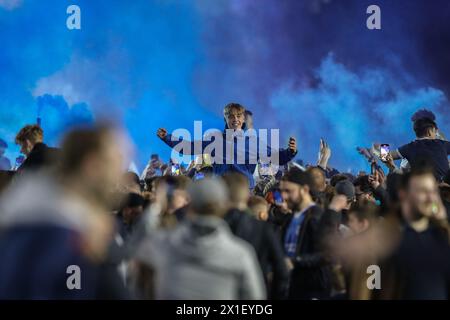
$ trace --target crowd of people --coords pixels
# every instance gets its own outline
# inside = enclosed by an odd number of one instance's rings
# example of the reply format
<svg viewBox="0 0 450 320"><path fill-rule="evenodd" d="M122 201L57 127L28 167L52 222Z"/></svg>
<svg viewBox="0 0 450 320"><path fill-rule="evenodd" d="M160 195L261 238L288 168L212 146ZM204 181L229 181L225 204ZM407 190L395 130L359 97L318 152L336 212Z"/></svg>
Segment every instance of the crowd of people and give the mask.
<svg viewBox="0 0 450 320"><path fill-rule="evenodd" d="M377 144L366 150L370 154L371 172L354 175L340 172L329 165L332 153L331 146L321 139L317 164L304 165L296 162L297 148L296 139L291 136L286 149L270 150L279 153L279 164L275 167L259 158L257 164L217 163L203 149L186 168L172 159L166 164L154 153L141 175L125 171L119 134L112 126L104 124L75 129L68 133L58 149L48 147L44 142L44 132L39 125L27 125L17 134L16 141L26 158L15 171L2 171L0 187L0 299L318 299L322 300L387 299L448 299L450 294L450 172L448 157L450 145L438 128L434 114L426 110L419 110L410 118L417 139L380 158ZM224 108L225 128L237 131L253 127L252 113L239 104L231 103ZM176 145L165 128L157 130L157 136L172 149ZM73 278L71 265L80 269L78 285L69 285ZM0 163L3 169L12 167L2 157ZM0 141L1 157L7 144ZM399 168L393 160L403 159Z"/></svg>

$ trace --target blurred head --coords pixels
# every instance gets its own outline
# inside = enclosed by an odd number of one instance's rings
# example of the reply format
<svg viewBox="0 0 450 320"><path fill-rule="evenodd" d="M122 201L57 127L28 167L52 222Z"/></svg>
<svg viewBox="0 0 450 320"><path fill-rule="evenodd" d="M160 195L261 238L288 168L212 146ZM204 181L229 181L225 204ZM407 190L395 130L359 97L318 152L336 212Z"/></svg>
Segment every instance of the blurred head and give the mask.
<svg viewBox="0 0 450 320"><path fill-rule="evenodd" d="M422 168L417 168L408 173L403 176L402 188L400 192L400 197L403 207L403 213L406 220L412 221L417 220L423 217L429 217L434 214L440 199L438 185L432 169L427 167Z"/></svg>
<svg viewBox="0 0 450 320"><path fill-rule="evenodd" d="M401 189L402 179L402 175L398 173L389 173L387 177L386 184L386 190L389 196L390 201L394 204L398 204L399 200L399 190Z"/></svg>
<svg viewBox="0 0 450 320"><path fill-rule="evenodd" d="M339 181L348 180L350 179L344 174L340 173L332 176L330 180L330 184L333 188Z"/></svg>
<svg viewBox="0 0 450 320"><path fill-rule="evenodd" d="M251 196L248 201L248 207L253 214L258 220L267 221L269 216L269 207L268 203L263 197L257 196Z"/></svg>
<svg viewBox="0 0 450 320"><path fill-rule="evenodd" d="M376 199L374 198L373 189L369 181L369 176L367 175L361 175L353 182L355 189L356 201L360 202L365 201L370 201L375 203Z"/></svg>
<svg viewBox="0 0 450 320"><path fill-rule="evenodd" d="M310 173L312 181L312 190L316 192L324 192L327 186L326 183L326 179L325 174L323 170L317 167L311 167L306 170Z"/></svg>
<svg viewBox="0 0 450 320"><path fill-rule="evenodd" d="M245 108L241 105L237 103L230 103L225 106L224 111L223 110L225 120L228 128L231 129L237 130L238 129L242 129L245 122Z"/></svg>
<svg viewBox="0 0 450 320"><path fill-rule="evenodd" d="M59 168L59 172L63 180L69 185L74 187L85 196L101 202L106 205L112 190L118 185L122 176L123 163L123 159L117 133L110 126L100 126L73 130L64 138L61 149Z"/></svg>
<svg viewBox="0 0 450 320"><path fill-rule="evenodd" d="M228 189L229 200L231 208L235 208L241 210L247 209L247 204L250 194L249 183L247 177L242 174L235 172L224 174L223 179Z"/></svg>
<svg viewBox="0 0 450 320"><path fill-rule="evenodd" d="M135 223L140 216L142 215L145 201L141 195L134 193L129 193L125 198L122 206L120 210L120 213L125 224L129 225Z"/></svg>
<svg viewBox="0 0 450 320"><path fill-rule="evenodd" d="M185 176L164 176L155 180L155 189L157 194L164 187L167 197L167 208L166 213L171 214L177 210L189 204L190 198L187 189L191 181L190 179Z"/></svg>
<svg viewBox="0 0 450 320"><path fill-rule="evenodd" d="M212 216L223 217L228 208L227 204L228 200L228 191L226 186L222 180L218 178L206 178L194 182L190 184L187 190L191 200L190 205L191 212L197 215L206 216Z"/></svg>
<svg viewBox="0 0 450 320"><path fill-rule="evenodd" d="M16 136L15 143L21 147L20 152L27 156L33 148L35 144L43 142L43 132L42 128L38 125L27 125L20 130Z"/></svg>
<svg viewBox="0 0 450 320"><path fill-rule="evenodd" d="M136 193L141 193L141 185L139 176L136 173L132 172L127 172L122 175L122 178L121 187L126 190L124 191Z"/></svg>
<svg viewBox="0 0 450 320"><path fill-rule="evenodd" d="M421 118L415 121L414 120L413 128L417 138L427 138L436 139L437 130L438 130L436 123L431 119L427 118Z"/></svg>
<svg viewBox="0 0 450 320"><path fill-rule="evenodd" d="M352 205L347 213L348 217L348 221L347 223L349 228L356 234L358 234L365 231L371 227L378 217L378 207L373 203L368 201L364 201L359 203L357 202Z"/></svg>
<svg viewBox="0 0 450 320"><path fill-rule="evenodd" d="M345 209L349 209L351 205L353 205L356 201L356 191L354 185L348 180L342 180L336 184L334 191L335 191L335 194L344 195L346 196L347 200L347 205Z"/></svg>
<svg viewBox="0 0 450 320"><path fill-rule="evenodd" d="M251 111L247 110L245 110L245 120L246 128L249 129L254 129L253 122L253 115Z"/></svg>
<svg viewBox="0 0 450 320"><path fill-rule="evenodd" d="M308 204L312 202L312 198L310 193L312 182L310 174L299 169L294 167L289 170L282 178L280 182L280 191L283 198L287 202L288 208L295 212L299 211L303 208L305 204Z"/></svg>

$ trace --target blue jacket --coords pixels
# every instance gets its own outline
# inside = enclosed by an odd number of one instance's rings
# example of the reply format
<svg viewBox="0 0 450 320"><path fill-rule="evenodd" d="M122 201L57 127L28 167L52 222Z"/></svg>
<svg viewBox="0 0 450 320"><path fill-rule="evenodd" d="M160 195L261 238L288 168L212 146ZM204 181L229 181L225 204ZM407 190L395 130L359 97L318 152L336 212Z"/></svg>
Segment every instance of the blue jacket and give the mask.
<svg viewBox="0 0 450 320"><path fill-rule="evenodd" d="M226 158L227 155L226 150L229 144L226 140L225 130L222 134L223 140L223 159L222 163L213 163L212 165L214 174L218 175L222 175L228 172L238 172L244 174L248 179L251 190L255 185L253 174L257 164L250 160L256 158L258 162L260 159L259 155L260 141L259 137L256 137L256 143L257 147L256 151L256 155L251 152L250 145L251 140L249 136L245 136L245 146L243 151L238 149L237 139L233 139L233 150L234 158L232 163L227 163ZM190 147L190 153L183 148L182 153L184 155L191 155L202 154L207 146L213 143L215 141L188 141L181 139L177 141L172 141L172 135L168 134L163 140L166 144L172 148L176 147L178 144L183 142L185 147ZM290 149L279 149L279 165L284 165L294 158L297 152L293 153ZM266 155L270 157L274 151L271 147L267 145ZM244 163L238 163L238 154L243 154L245 160ZM198 151L194 149L196 145L201 146ZM211 157L215 156L214 152L212 152Z"/></svg>

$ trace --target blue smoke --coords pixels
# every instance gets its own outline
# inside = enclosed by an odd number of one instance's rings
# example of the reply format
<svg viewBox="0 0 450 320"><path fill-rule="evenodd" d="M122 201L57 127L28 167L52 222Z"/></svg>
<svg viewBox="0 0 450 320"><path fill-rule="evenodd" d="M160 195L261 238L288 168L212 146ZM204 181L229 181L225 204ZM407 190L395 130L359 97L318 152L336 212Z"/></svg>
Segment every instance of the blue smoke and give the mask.
<svg viewBox="0 0 450 320"><path fill-rule="evenodd" d="M367 68L359 73L354 72L338 62L331 53L322 62L315 72L317 85L308 87L297 87L289 82L282 85L272 96L271 105L282 128L291 128L290 134L297 136L299 140L299 156L310 163L316 163L319 141L322 136L330 145L333 153L330 164L343 170L367 169L368 165L365 160L357 155L356 146L370 146L374 143L389 143L394 149L414 138L410 118L417 109L425 107L439 115L438 123L445 132L448 128L449 114L442 114L440 107L449 103L443 92L434 88L411 87L403 79L403 75L394 74L388 70L381 68Z"/></svg>
<svg viewBox="0 0 450 320"><path fill-rule="evenodd" d="M41 126L44 131L46 144L57 145L59 141L66 132L72 128L81 125L91 124L94 123L94 117L88 106L84 103L80 103L69 107L69 106L62 96L54 96L47 94L36 97L37 105L37 115L41 120Z"/></svg>
<svg viewBox="0 0 450 320"><path fill-rule="evenodd" d="M241 102L254 113L256 128L279 128L283 146L289 135L296 135L299 141L299 157L309 162L315 162L320 136L324 137L333 149L331 164L342 170L367 168L366 164L354 150L359 145L367 146L376 141L398 146L414 138L409 118L416 109L426 107L434 111L441 129L448 132L449 114L448 110L450 38L448 23L450 8L445 0L435 0L432 7L427 1L377 1L382 9L382 30L369 32L365 26L367 5L372 4L370 0L287 1L269 0L204 0L182 1L135 0L131 1L105 0L47 0L35 1L25 0L7 8L0 7L0 137L9 143L8 156L14 160L19 150L13 146L15 133L25 124L34 123L38 114L42 117L47 143L57 144L60 136L73 125L105 117L112 119L127 130L136 146L136 164L142 170L151 153L159 153L167 160L171 152L155 135L157 127L193 129L193 120L203 120L203 129L223 127L222 107L230 101ZM69 31L66 27L66 8L73 3L79 5L82 13L82 30Z"/></svg>

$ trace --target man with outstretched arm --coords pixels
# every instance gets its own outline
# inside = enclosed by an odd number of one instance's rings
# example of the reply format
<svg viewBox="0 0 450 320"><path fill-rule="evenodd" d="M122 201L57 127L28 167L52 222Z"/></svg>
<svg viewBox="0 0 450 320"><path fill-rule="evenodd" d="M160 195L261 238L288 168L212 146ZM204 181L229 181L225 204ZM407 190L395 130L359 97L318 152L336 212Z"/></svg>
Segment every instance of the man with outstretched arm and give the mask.
<svg viewBox="0 0 450 320"><path fill-rule="evenodd" d="M251 190L255 184L253 176L257 162L260 158L260 139L256 136L256 141L257 149L253 150L250 147L252 137L252 133L249 134L245 133L245 143L241 144L236 141L243 134L243 130L246 130L245 117L245 107L237 103L229 103L224 109L225 130L219 135L222 139L222 145L223 157L217 157L217 150L215 154L211 154L212 157L216 156L216 160L212 164L214 174L221 175L227 172L234 171L244 174L248 179ZM174 141L171 134L168 134L167 129L161 128L156 132L159 138L172 148L174 148L180 143L191 147L182 149L183 155L204 153L207 146L214 141L202 141L200 143L192 141L180 140ZM295 157L297 153L297 146L295 138L290 137L287 149L276 150L267 145L266 155L270 158L273 152L278 152L278 165L284 165ZM233 148L234 159L227 158L227 153ZM227 129L231 129L233 133L232 141L228 136ZM237 154L244 156L244 161L237 161ZM202 149L196 150L195 145L200 145ZM187 153L186 149L191 151Z"/></svg>

